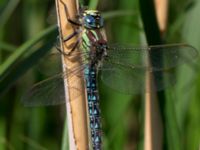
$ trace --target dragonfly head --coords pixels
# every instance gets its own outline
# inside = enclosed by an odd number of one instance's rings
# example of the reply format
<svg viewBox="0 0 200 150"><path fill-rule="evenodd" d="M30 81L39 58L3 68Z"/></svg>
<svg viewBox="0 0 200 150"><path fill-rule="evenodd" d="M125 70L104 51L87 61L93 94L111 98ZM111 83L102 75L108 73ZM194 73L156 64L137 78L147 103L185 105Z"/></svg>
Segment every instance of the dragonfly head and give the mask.
<svg viewBox="0 0 200 150"><path fill-rule="evenodd" d="M103 28L104 24L104 21L99 11L95 10L85 10L83 14L83 23L85 28L90 29L98 29Z"/></svg>

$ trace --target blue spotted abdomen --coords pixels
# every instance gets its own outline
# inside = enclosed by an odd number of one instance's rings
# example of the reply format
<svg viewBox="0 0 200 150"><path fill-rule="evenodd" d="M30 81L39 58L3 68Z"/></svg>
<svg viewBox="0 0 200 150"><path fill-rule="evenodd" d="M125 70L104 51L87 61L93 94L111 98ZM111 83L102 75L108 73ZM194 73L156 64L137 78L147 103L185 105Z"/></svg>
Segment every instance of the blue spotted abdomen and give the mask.
<svg viewBox="0 0 200 150"><path fill-rule="evenodd" d="M84 71L86 83L87 92L89 115L90 124L90 128L91 132L93 149L97 150L101 150L101 123L99 103L99 94L97 88L97 72L95 66L87 66Z"/></svg>

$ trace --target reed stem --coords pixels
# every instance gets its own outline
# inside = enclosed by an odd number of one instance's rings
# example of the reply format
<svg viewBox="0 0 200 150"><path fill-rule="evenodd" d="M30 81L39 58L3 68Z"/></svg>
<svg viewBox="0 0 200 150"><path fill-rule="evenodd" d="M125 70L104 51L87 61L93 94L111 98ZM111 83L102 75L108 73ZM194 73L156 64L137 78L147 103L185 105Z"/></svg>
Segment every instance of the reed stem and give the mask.
<svg viewBox="0 0 200 150"><path fill-rule="evenodd" d="M73 77L70 77L70 80L66 79L65 82L66 103L67 117L68 130L69 138L69 149L72 150L85 150L89 149L88 138L87 112L86 98L85 93L84 79L83 79L78 76L74 75ZM62 39L63 39L74 32L75 25L70 24L68 21L66 14L67 13L69 14L70 19L75 19L78 13L78 2L75 0L62 0L65 4L67 8L67 11L64 8L64 6L61 0L56 0L58 24L59 28L60 38L61 48L64 52L68 53L70 49L68 47L74 43L78 40L78 37L76 36L68 41L63 43ZM73 62L63 55L62 54L63 65L63 69L64 71L68 71L68 69L73 69L73 68L81 65L81 59L74 61ZM67 87L76 87L76 89L70 88ZM80 58L78 55L76 56ZM77 48L75 51L78 50Z"/></svg>
<svg viewBox="0 0 200 150"><path fill-rule="evenodd" d="M163 92L156 93L154 88L154 74L150 72L147 71L146 78L146 91L147 91L145 95L145 127L144 132L145 136L144 143L144 149L147 150L159 150L163 149L163 128L164 122L163 124L164 117L162 113L161 112L162 107L161 106L161 102L164 106L165 99L164 94ZM145 0L140 0L140 6L142 17L144 27L147 39L149 45L160 44L162 44L162 40L161 36L165 32L166 28L167 12L167 0L166 1L152 0L147 1ZM149 65L156 65L151 62L153 56L149 56ZM162 53L159 54L156 55L160 56L160 62L156 62L162 64ZM162 5L162 9L160 9L161 4Z"/></svg>

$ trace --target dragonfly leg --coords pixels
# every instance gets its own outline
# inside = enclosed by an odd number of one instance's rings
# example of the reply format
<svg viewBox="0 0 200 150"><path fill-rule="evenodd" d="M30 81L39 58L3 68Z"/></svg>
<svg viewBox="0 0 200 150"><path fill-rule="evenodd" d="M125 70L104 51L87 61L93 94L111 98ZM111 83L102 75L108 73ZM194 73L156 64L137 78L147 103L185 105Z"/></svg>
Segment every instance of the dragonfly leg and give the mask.
<svg viewBox="0 0 200 150"><path fill-rule="evenodd" d="M70 51L67 53L69 57L70 54L71 56L71 54L78 46L80 44L81 38L79 38L74 44Z"/></svg>
<svg viewBox="0 0 200 150"><path fill-rule="evenodd" d="M74 25L78 26L82 26L82 24L76 20L77 21L70 19L70 17L68 12L67 5L62 1L64 0L60 0L61 3L63 4L66 16L66 17L68 21L69 22Z"/></svg>
<svg viewBox="0 0 200 150"><path fill-rule="evenodd" d="M72 48L71 48L69 52L63 52L62 50L58 45L58 44L55 45L56 49L62 54L68 56L70 56L72 53L77 47L80 43L81 39L80 37L74 44ZM73 37L72 35L72 37L67 40L69 40ZM75 33L74 37L76 35ZM63 41L64 41L64 40L63 39ZM66 45L65 44L65 46L66 46ZM67 48L68 48L68 47L67 46Z"/></svg>
<svg viewBox="0 0 200 150"><path fill-rule="evenodd" d="M66 42L73 38L75 36L79 33L81 32L77 30L75 31L71 34L69 36L62 38L62 42ZM55 45L56 49L61 53L63 53L62 50L61 51L59 44L58 46L59 41L59 37L57 37L57 41Z"/></svg>
<svg viewBox="0 0 200 150"><path fill-rule="evenodd" d="M71 39L79 33L81 32L77 30L76 29L73 33L68 36L63 38L63 42L66 42Z"/></svg>

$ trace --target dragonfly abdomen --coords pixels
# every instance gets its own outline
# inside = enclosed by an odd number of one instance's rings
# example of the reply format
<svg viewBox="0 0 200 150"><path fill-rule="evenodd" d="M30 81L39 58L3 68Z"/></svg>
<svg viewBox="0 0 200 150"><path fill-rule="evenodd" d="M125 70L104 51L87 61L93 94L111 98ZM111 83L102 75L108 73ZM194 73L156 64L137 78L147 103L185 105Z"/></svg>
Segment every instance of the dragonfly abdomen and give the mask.
<svg viewBox="0 0 200 150"><path fill-rule="evenodd" d="M89 112L90 128L91 132L92 140L93 149L97 150L101 150L101 141L102 143L101 134L101 120L100 116L99 99L99 94L97 88L97 71L95 67L96 66L89 66L85 68L85 76L87 92L88 104Z"/></svg>

